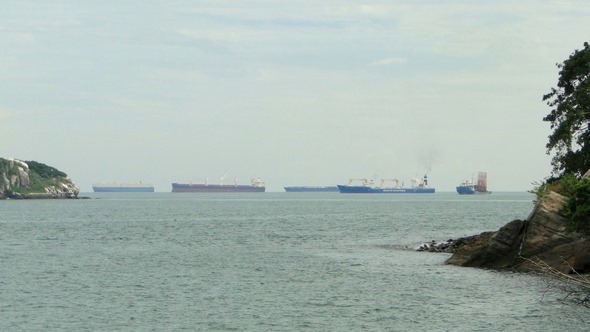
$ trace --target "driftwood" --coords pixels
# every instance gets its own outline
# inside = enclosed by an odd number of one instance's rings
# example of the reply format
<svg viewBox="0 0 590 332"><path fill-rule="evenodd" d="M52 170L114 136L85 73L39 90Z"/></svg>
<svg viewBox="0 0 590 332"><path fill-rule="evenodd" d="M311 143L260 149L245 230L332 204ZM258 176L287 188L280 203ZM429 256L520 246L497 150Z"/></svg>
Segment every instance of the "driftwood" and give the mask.
<svg viewBox="0 0 590 332"><path fill-rule="evenodd" d="M546 262L536 257L532 258L533 259L521 257L535 267L532 271L539 274L544 278L548 288L553 288L558 289L567 294L564 299L564 300L569 298L587 307L590 307L590 277L586 274L579 274L565 259L563 263L570 266L572 273L565 273L551 266Z"/></svg>

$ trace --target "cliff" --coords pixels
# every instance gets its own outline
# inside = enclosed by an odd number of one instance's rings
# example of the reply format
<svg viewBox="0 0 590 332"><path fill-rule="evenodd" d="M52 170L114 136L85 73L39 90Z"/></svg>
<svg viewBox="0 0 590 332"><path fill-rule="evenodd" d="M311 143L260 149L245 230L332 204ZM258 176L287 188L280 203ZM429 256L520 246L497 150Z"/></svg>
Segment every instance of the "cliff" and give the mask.
<svg viewBox="0 0 590 332"><path fill-rule="evenodd" d="M528 271L537 269L538 265L534 263L540 260L549 266L563 273L570 273L574 270L580 273L590 273L590 239L584 234L566 231L566 219L562 212L562 210L567 198L555 192L549 192L536 203L534 209L526 220L513 220L494 232L488 232L454 241L451 245L453 254L445 263L461 266L480 267L498 269L510 269L518 271Z"/></svg>
<svg viewBox="0 0 590 332"><path fill-rule="evenodd" d="M0 158L0 199L22 199L45 198L77 198L79 193L79 189L71 180L67 178L67 174L47 165L33 161L25 161L9 158L8 159Z"/></svg>

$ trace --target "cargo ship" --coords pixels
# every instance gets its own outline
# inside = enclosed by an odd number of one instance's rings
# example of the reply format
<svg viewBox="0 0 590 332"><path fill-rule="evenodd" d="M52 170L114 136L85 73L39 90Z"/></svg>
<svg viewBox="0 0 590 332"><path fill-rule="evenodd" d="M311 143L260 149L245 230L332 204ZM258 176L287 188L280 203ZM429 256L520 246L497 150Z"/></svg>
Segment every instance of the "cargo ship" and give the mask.
<svg viewBox="0 0 590 332"><path fill-rule="evenodd" d="M381 179L381 182L380 186L375 186L374 181L365 178L361 179L350 179L347 185L336 185L341 193L435 193L435 188L430 188L428 185L427 175L424 175L423 179L411 179L412 183L411 187L405 187L400 183L398 179ZM395 183L395 185L390 187L386 187L385 184L387 181L391 181ZM351 185L355 181L361 181L361 185Z"/></svg>
<svg viewBox="0 0 590 332"><path fill-rule="evenodd" d="M154 192L154 187L152 184L134 183L102 183L98 184L93 184L92 187L94 192Z"/></svg>
<svg viewBox="0 0 590 332"><path fill-rule="evenodd" d="M339 192L339 190L337 186L288 186L283 189L287 192Z"/></svg>
<svg viewBox="0 0 590 332"><path fill-rule="evenodd" d="M235 184L223 184L223 180L220 184L210 184L206 181L205 183L201 184L197 184L189 183L185 184L181 183L172 183L172 193L213 193L236 192L265 192L265 185L263 181L259 178L252 178L250 184L248 185L233 183Z"/></svg>
<svg viewBox="0 0 590 332"><path fill-rule="evenodd" d="M462 181L460 185L455 188L458 194L462 195L485 194L491 194L491 191L487 190L487 172L478 172L478 180L476 185L473 180L466 180Z"/></svg>

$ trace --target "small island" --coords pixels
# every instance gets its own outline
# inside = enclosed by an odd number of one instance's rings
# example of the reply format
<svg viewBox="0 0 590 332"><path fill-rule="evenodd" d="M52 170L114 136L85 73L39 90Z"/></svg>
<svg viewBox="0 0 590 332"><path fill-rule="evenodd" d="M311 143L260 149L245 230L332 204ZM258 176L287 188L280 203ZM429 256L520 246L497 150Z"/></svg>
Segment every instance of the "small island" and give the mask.
<svg viewBox="0 0 590 332"><path fill-rule="evenodd" d="M74 199L78 198L79 188L69 179L65 173L45 164L34 161L25 161L12 158L0 158L0 199Z"/></svg>

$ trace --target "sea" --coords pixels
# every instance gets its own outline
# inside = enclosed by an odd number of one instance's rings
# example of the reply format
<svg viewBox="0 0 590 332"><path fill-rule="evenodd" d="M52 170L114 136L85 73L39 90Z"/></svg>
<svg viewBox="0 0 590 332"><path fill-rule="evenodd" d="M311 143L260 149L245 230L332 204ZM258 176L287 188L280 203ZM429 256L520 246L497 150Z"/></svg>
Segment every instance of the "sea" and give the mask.
<svg viewBox="0 0 590 332"><path fill-rule="evenodd" d="M260 193L81 193L87 199L67 200L0 200L0 331L587 331L590 320L590 309L573 301L565 292L540 275L445 265L450 254L415 251L423 243L446 240L496 230L511 220L527 218L534 206L534 195L526 192L512 192L465 196L454 193L415 194Z"/></svg>

